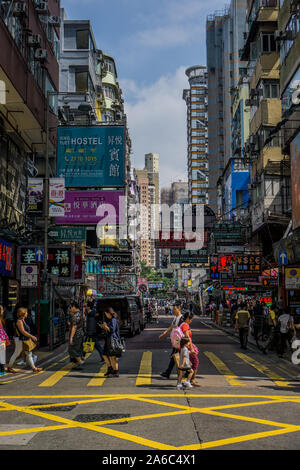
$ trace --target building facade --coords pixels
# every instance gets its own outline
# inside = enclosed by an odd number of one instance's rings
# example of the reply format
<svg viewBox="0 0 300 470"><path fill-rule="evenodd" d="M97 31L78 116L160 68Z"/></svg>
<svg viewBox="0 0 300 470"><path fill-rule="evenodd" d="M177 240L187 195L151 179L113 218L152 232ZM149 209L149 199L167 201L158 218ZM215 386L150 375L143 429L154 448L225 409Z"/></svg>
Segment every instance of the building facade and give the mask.
<svg viewBox="0 0 300 470"><path fill-rule="evenodd" d="M195 66L187 68L186 72L189 82L190 88L183 91L183 97L187 106L187 156L188 176L189 202L195 204L208 204L208 192L209 180L208 176L209 172L208 155L207 151L208 147L207 134L207 74L206 67L202 66Z"/></svg>

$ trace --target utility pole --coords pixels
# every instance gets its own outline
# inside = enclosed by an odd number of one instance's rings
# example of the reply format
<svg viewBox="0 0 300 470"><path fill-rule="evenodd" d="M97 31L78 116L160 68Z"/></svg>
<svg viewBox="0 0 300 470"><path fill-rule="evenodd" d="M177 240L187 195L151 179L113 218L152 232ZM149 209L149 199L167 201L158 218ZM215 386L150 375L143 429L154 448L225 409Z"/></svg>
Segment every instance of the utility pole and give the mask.
<svg viewBox="0 0 300 470"><path fill-rule="evenodd" d="M46 117L45 121L46 125L46 135L45 158L45 167L44 190L44 280L44 289L43 294L44 300L48 300L49 295L48 290L48 238L49 216L49 98L51 92L47 91L46 108Z"/></svg>

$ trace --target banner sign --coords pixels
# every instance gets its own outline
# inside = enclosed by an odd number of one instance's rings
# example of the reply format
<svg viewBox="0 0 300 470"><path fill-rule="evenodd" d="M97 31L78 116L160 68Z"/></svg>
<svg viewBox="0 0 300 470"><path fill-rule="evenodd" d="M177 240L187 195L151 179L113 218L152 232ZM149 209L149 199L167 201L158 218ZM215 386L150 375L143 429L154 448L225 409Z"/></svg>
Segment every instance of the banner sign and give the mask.
<svg viewBox="0 0 300 470"><path fill-rule="evenodd" d="M48 233L48 237L53 240L55 241L64 242L85 242L86 240L86 229L82 227L56 227L55 229L51 229Z"/></svg>
<svg viewBox="0 0 300 470"><path fill-rule="evenodd" d="M175 249L171 249L170 252L170 263L180 263L178 264L185 263L208 263L208 251L207 249L195 250Z"/></svg>
<svg viewBox="0 0 300 470"><path fill-rule="evenodd" d="M104 266L125 266L129 267L132 266L132 252L109 252L107 253L102 253L101 256L101 265Z"/></svg>
<svg viewBox="0 0 300 470"><path fill-rule="evenodd" d="M125 208L124 195L123 191L105 191L66 191L65 200L65 217L59 217L56 221L57 224L69 225L97 225L103 219L105 219L105 224L114 225L125 224ZM106 216L103 214L97 216L97 210L101 211L101 205L108 204L112 206L112 213L110 213Z"/></svg>
<svg viewBox="0 0 300 470"><path fill-rule="evenodd" d="M125 172L125 130L124 126L106 126L70 127L60 126L57 131L57 176L65 178L66 187L123 187L125 182L124 174Z"/></svg>
<svg viewBox="0 0 300 470"><path fill-rule="evenodd" d="M113 295L132 294L136 294L137 288L137 282L135 274L112 274L110 275L102 275L98 276L98 290L104 295Z"/></svg>
<svg viewBox="0 0 300 470"><path fill-rule="evenodd" d="M27 188L28 196L28 212L32 214L41 214L43 211L43 184L44 182L42 178L28 178L28 190Z"/></svg>
<svg viewBox="0 0 300 470"><path fill-rule="evenodd" d="M148 282L148 289L163 289L164 287L164 283L156 282Z"/></svg>
<svg viewBox="0 0 300 470"><path fill-rule="evenodd" d="M65 199L65 182L64 178L50 178L49 187L49 217L63 217L65 214L65 209L64 205Z"/></svg>
<svg viewBox="0 0 300 470"><path fill-rule="evenodd" d="M0 238L0 274L8 275L9 277L12 273L13 269L13 247L11 243L4 240Z"/></svg>

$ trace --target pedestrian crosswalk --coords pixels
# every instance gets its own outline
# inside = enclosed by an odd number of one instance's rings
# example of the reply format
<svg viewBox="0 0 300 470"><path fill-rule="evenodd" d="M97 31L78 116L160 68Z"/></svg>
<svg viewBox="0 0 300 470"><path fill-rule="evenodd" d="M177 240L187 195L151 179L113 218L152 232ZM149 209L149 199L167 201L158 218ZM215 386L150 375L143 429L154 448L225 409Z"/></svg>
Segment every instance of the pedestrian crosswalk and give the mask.
<svg viewBox="0 0 300 470"><path fill-rule="evenodd" d="M164 351L165 355L160 351L129 351L121 358L119 366L120 370L120 375L118 379L112 381L105 377L107 366L97 362L99 356L92 354L87 354L83 370L77 371L73 369L73 364L68 362L68 357L64 358L63 362L59 362L50 366L41 375L37 374L34 378L38 387L45 388L55 388L63 384L74 386L76 379L80 378L80 387L105 387L114 383L114 386L125 385L125 380L133 387L161 387L168 383L160 374L167 366L170 357L168 351ZM300 382L294 380L287 370L273 362L267 361L258 354L235 352L215 352L203 350L199 352L199 366L197 376L201 386L234 387L254 387L265 386L285 388L300 386ZM169 385L176 384L176 372L174 368Z"/></svg>

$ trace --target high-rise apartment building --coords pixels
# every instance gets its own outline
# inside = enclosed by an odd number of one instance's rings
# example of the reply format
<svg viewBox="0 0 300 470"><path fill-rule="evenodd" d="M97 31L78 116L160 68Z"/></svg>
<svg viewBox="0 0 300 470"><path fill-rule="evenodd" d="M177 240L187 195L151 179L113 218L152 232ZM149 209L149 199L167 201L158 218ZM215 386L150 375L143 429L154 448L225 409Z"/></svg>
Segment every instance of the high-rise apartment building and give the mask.
<svg viewBox="0 0 300 470"><path fill-rule="evenodd" d="M251 189L250 222L252 230L251 238L262 250L265 257L272 256L272 243L282 237L289 222L289 217L285 212L286 198L282 183L285 179L285 174L289 166L289 159L281 145L280 136L277 130L277 125L282 121L282 105L280 97L280 53L277 45L278 17L280 5L278 0L248 0L247 5L246 30L244 46L241 51L241 58L248 63L250 120L249 137L245 150L248 157L251 161Z"/></svg>
<svg viewBox="0 0 300 470"><path fill-rule="evenodd" d="M145 261L148 266L159 268L160 266L160 251L155 249L154 244L154 240L155 232L159 232L160 220L160 203L159 180L159 155L157 154L150 153L145 155L145 168L142 170L136 170L137 180L140 187L140 202L141 206L140 211L140 224L141 234L140 247L141 261Z"/></svg>
<svg viewBox="0 0 300 470"><path fill-rule="evenodd" d="M229 7L208 16L206 26L207 65L208 81L208 149L209 171L209 205L219 216L223 215L218 204L218 193L217 188L218 182L233 155L232 150L232 106L233 92L237 88L243 64L239 57L239 49L243 46L246 10L246 1L232 0Z"/></svg>
<svg viewBox="0 0 300 470"><path fill-rule="evenodd" d="M183 97L187 106L187 153L188 175L188 192L189 202L195 204L208 204L208 177L207 132L207 71L205 66L199 66L188 67L186 72L189 82L190 88L183 91Z"/></svg>

